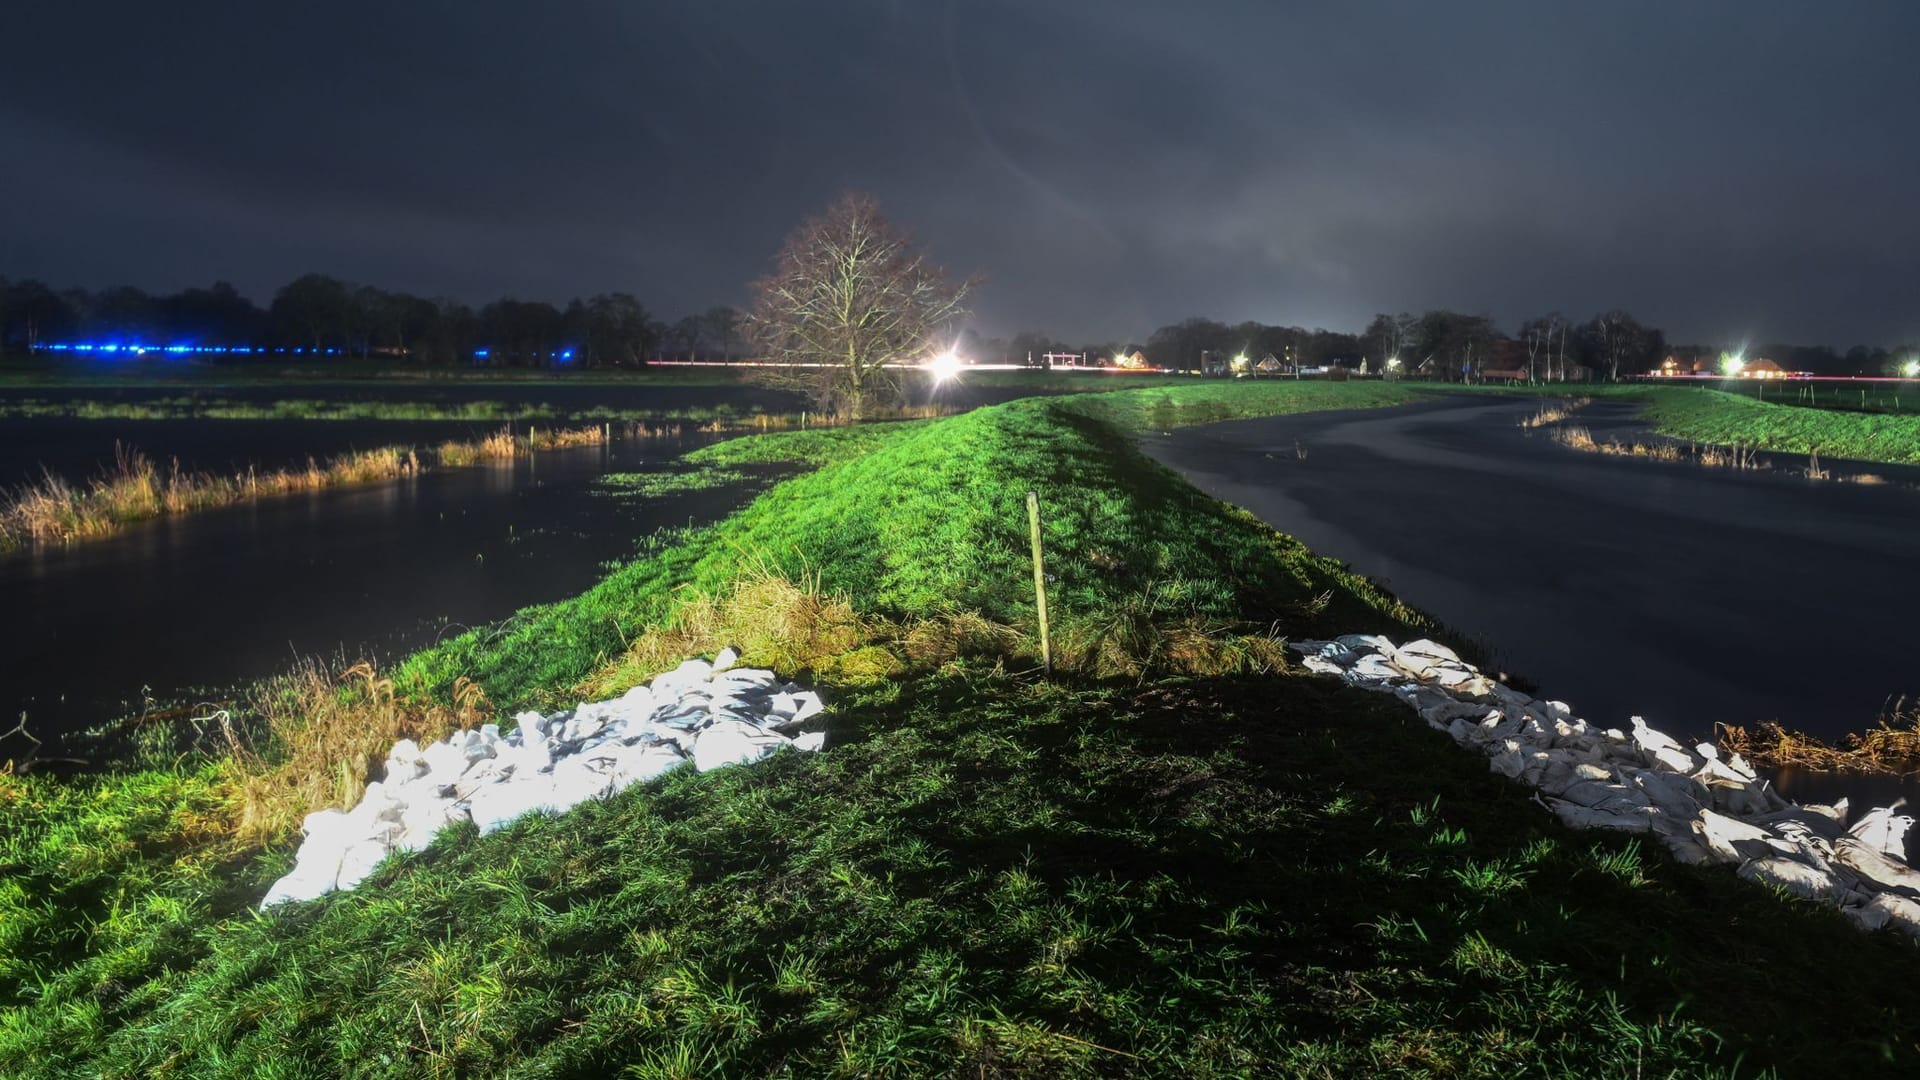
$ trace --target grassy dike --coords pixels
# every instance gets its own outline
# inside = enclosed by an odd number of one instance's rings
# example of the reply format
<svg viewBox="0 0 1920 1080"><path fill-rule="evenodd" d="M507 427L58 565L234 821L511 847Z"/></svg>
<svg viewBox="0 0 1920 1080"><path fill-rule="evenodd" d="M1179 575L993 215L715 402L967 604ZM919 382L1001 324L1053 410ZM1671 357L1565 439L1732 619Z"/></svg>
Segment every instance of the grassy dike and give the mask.
<svg viewBox="0 0 1920 1080"><path fill-rule="evenodd" d="M1920 464L1920 415L1849 412L1806 405L1762 401L1742 394L1696 386L1572 383L1512 386L1405 383L1428 393L1482 393L1645 402L1643 417L1657 433L1692 443L1745 448L1788 454L1818 454L1824 458L1911 465Z"/></svg>
<svg viewBox="0 0 1920 1080"><path fill-rule="evenodd" d="M1644 417L1661 433L1695 442L1753 447L1769 451L1909 465L1920 464L1920 416L1845 412L1801 405L1770 403L1724 391L1663 389L1652 395Z"/></svg>
<svg viewBox="0 0 1920 1080"><path fill-rule="evenodd" d="M703 775L680 773L558 818L532 818L484 839L467 827L385 867L354 892L255 916L249 905L291 861L287 841L255 850L236 841L234 759L152 756L90 780L0 777L0 1074L28 1076L837 1076L1002 1075L1911 1076L1920 1060L1920 948L1712 871L1689 870L1627 837L1572 833L1394 702L1275 668L1265 635L1433 631L1418 613L1234 508L1210 500L1133 449L1128 430L1306 409L1393 404L1411 391L1374 384L1209 384L1009 404L941 421L759 436L702 450L707 466L785 459L812 465L721 524L654 542L588 592L416 654L391 672L395 700L445 703L471 677L501 709L615 691L659 667L661 649L727 641L830 686L837 708L829 752ZM1055 624L1068 670L1048 681L1034 671L1023 495L1043 497Z"/></svg>

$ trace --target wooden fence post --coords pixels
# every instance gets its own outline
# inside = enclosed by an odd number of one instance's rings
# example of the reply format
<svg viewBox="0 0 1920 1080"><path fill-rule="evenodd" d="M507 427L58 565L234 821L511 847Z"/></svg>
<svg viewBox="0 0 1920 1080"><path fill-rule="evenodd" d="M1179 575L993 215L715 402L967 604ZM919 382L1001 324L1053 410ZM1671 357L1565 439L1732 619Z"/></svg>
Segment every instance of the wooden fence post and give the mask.
<svg viewBox="0 0 1920 1080"><path fill-rule="evenodd" d="M1040 511L1037 491L1030 490L1027 494L1027 502L1034 572L1034 584L1040 632L1040 643L1044 670L1050 675L1051 671L1050 646L1042 544L1040 524Z"/></svg>

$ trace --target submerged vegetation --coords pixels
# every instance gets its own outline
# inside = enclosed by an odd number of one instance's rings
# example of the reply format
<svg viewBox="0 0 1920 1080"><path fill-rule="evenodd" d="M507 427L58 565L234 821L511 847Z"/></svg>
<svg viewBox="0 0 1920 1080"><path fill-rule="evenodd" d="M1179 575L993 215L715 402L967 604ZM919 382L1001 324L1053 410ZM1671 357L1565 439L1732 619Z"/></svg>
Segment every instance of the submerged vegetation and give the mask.
<svg viewBox="0 0 1920 1080"><path fill-rule="evenodd" d="M1595 439L1587 426L1546 421L1550 425L1549 435L1556 443L1578 451L1639 458L1670 463L1689 463L1704 467L1743 470L1765 470L1773 466L1755 447L1739 445L1685 445L1670 439ZM1870 486L1887 483L1885 478L1875 473L1845 472L1836 475L1831 466L1822 466L1818 452L1809 455L1806 467L1799 474L1810 480L1821 481L1831 480ZM1534 427L1542 426L1523 421L1523 426ZM1555 410L1543 410L1542 416Z"/></svg>
<svg viewBox="0 0 1920 1080"><path fill-rule="evenodd" d="M1368 629L1413 636L1441 631L1365 579L1189 486L1135 449L1130 432L1242 416L1407 400L1413 391L1379 384L1189 385L1004 405L934 422L786 432L716 444L693 455L704 469L783 461L813 465L716 526L657 536L587 593L445 641L386 669L299 673L218 724L186 755L159 730L124 767L79 778L0 774L0 1061L22 1076L117 1075L1020 1075L1907 1076L1920 1061L1915 942L1859 935L1835 913L1673 861L1619 835L1573 834L1393 701L1303 677L1287 667L1280 640ZM356 890L256 916L250 907L290 862L290 829L304 810L351 801L384 741L611 693L716 644L827 687L834 701L830 751L706 774L683 771L558 817L535 816L485 838L466 825L387 865ZM1026 491L1039 491L1058 665L1040 676L1025 509Z"/></svg>
<svg viewBox="0 0 1920 1080"><path fill-rule="evenodd" d="M678 472L609 473L596 478L595 487L601 493L616 497L634 499L649 499L715 489L747 481L749 475L739 470L709 465Z"/></svg>
<svg viewBox="0 0 1920 1080"><path fill-rule="evenodd" d="M1863 732L1849 733L1836 745L1801 732L1789 730L1774 722L1765 722L1752 729L1736 725L1724 725L1718 743L1729 753L1738 753L1757 764L1771 768L1793 766L1822 771L1896 774L1920 773L1920 703L1902 700L1891 705L1875 726Z"/></svg>
<svg viewBox="0 0 1920 1080"><path fill-rule="evenodd" d="M1556 404L1543 406L1532 415L1521 420L1521 427L1535 429L1558 424L1568 419L1575 413L1594 402L1592 397L1577 397L1562 401Z"/></svg>
<svg viewBox="0 0 1920 1080"><path fill-rule="evenodd" d="M758 406L742 408L728 403L667 408L604 405L574 406L551 401L422 401L289 398L260 401L194 394L129 401L92 398L57 400L26 398L0 400L0 418L146 421L165 420L452 422L648 423L686 425L718 431L782 430L802 426L832 426L846 421L814 412L770 413ZM936 405L870 408L867 419L923 418L947 414L953 410Z"/></svg>
<svg viewBox="0 0 1920 1080"><path fill-rule="evenodd" d="M1763 401L1737 393L1700 387L1682 387L1636 383L1582 385L1580 394L1591 399L1643 403L1642 417L1656 434L1685 443L1726 448L1741 447L1756 451L1911 465L1920 464L1920 415L1848 412ZM1426 392L1458 393L1463 392L1565 397L1564 385L1529 386L1434 384L1411 384Z"/></svg>
<svg viewBox="0 0 1920 1080"><path fill-rule="evenodd" d="M69 543L106 536L139 521L221 507L257 499L415 475L432 465L452 468L547 450L602 444L611 436L606 426L571 429L533 429L521 437L505 431L474 441L449 440L424 453L412 447L389 447L350 453L321 462L310 459L305 467L266 471L254 470L226 476L184 471L177 460L164 472L135 448L120 447L113 465L91 481L77 485L50 473L41 480L0 498L0 554L33 544Z"/></svg>

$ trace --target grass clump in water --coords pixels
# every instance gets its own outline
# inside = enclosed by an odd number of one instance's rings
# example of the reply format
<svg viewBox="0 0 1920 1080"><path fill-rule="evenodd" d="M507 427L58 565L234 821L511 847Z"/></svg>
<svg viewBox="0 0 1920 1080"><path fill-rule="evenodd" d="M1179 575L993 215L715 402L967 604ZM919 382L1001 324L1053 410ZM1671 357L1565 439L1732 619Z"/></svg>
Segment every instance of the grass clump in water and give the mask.
<svg viewBox="0 0 1920 1080"><path fill-rule="evenodd" d="M1893 704L1870 730L1847 734L1837 745L1804 733L1788 729L1775 722L1764 722L1751 729L1738 725L1723 725L1719 743L1728 754L1738 753L1760 766L1771 768L1791 766L1823 771L1889 774L1897 775L1920 772L1920 702L1909 703L1903 699Z"/></svg>
<svg viewBox="0 0 1920 1080"><path fill-rule="evenodd" d="M255 499L415 476L427 467L413 447L395 446L344 454L323 462L311 459L303 467L220 476L184 471L176 458L166 473L136 449L118 446L115 464L89 483L74 484L51 473L0 501L0 554L35 544L61 544L108 536L138 521L223 507ZM428 453L431 461L442 467L460 467L547 450L599 445L608 439L608 429L599 425L572 429L534 429L522 438L504 430L477 441L446 441Z"/></svg>
<svg viewBox="0 0 1920 1080"><path fill-rule="evenodd" d="M1592 397L1578 397L1563 401L1557 404L1542 406L1531 416L1522 419L1520 426L1524 428L1535 429L1561 423L1593 402Z"/></svg>
<svg viewBox="0 0 1920 1080"><path fill-rule="evenodd" d="M703 466L688 471L631 473L606 473L595 480L595 488L604 494L624 498L650 499L705 491L745 482L751 479L746 472L715 466Z"/></svg>
<svg viewBox="0 0 1920 1080"><path fill-rule="evenodd" d="M225 477L183 471L176 460L165 474L136 449L120 447L114 465L91 482L76 485L52 474L0 501L0 552L33 544L66 543L109 535L134 522L225 506L255 498L396 478L417 473L422 464L410 448L390 447L341 455L323 463L310 460L305 467L266 472L252 471Z"/></svg>

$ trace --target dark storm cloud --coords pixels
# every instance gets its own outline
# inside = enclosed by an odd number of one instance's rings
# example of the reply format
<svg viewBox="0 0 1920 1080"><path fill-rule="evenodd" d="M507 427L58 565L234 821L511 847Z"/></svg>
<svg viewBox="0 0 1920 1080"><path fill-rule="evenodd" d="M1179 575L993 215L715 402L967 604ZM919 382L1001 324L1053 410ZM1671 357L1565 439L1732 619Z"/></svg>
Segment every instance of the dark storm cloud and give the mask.
<svg viewBox="0 0 1920 1080"><path fill-rule="evenodd" d="M1356 328L1374 310L1443 306L1490 311L1507 323L1556 306L1578 316L1622 304L1681 338L1792 338L1838 342L1920 340L1920 218L1910 191L1920 168L1920 71L1909 55L1920 17L1900 4L1274 4L1027 1L464 3L37 4L8 13L9 61L0 67L0 273L168 289L226 276L257 295L310 268L427 294L549 296L629 289L668 315L741 298L784 233L843 187L872 190L953 269L990 275L978 307L989 331L1039 327L1067 336L1132 337L1188 313Z"/></svg>

